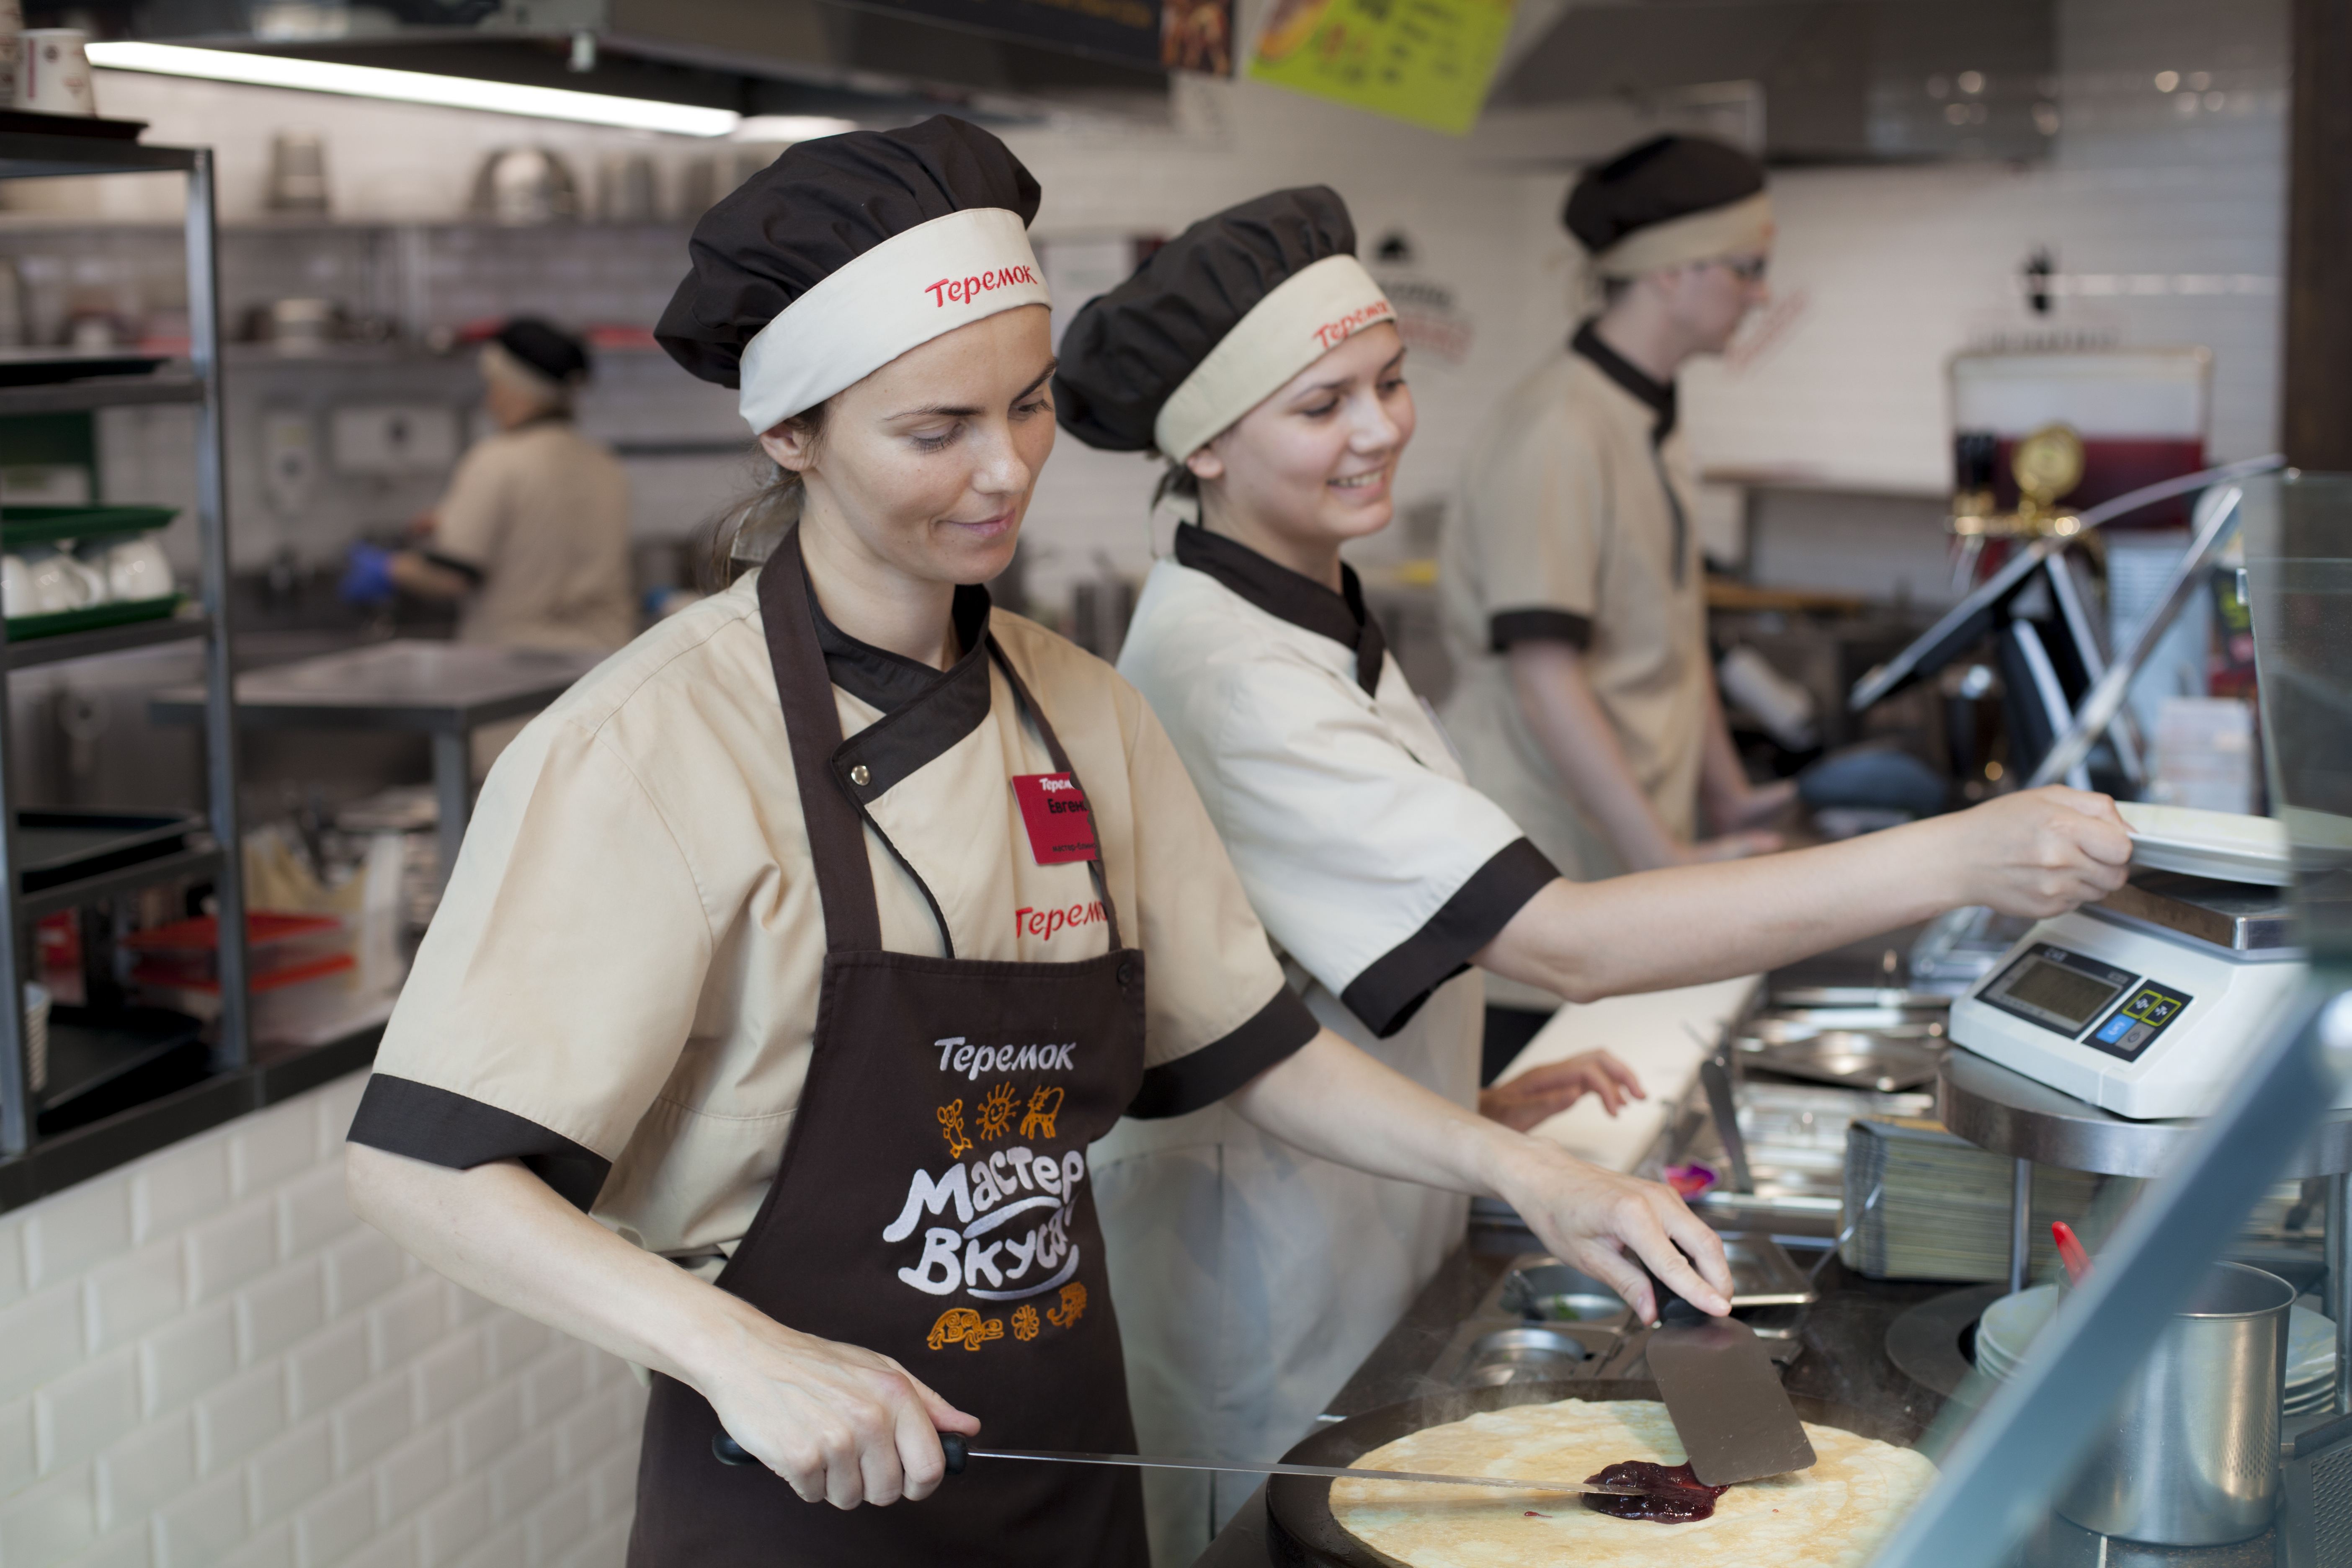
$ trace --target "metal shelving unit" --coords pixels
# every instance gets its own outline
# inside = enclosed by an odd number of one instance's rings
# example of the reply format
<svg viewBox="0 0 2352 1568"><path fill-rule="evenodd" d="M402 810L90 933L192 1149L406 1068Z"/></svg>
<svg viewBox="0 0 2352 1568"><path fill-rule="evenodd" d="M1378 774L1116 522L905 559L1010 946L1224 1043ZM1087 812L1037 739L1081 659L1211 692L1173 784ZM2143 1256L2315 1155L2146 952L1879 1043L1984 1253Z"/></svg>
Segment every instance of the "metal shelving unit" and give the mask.
<svg viewBox="0 0 2352 1568"><path fill-rule="evenodd" d="M10 786L5 675L0 675L0 1207L6 1207L272 1098L272 1075L250 1071L244 906L241 884L230 633L215 177L212 152L81 135L0 134L0 180L175 171L186 176L185 242L191 345L188 366L155 374L0 387L0 416L93 410L112 406L184 403L194 407L202 615L72 634L10 646L0 625L0 669L14 669L183 641L202 639L207 654L203 716L209 826L214 842L26 894L22 892ZM157 1101L141 1127L119 1126L148 1106L51 1142L36 1139L40 1110L29 1090L22 998L33 922L47 914L164 879L209 876L218 893L222 1008L209 1079Z"/></svg>

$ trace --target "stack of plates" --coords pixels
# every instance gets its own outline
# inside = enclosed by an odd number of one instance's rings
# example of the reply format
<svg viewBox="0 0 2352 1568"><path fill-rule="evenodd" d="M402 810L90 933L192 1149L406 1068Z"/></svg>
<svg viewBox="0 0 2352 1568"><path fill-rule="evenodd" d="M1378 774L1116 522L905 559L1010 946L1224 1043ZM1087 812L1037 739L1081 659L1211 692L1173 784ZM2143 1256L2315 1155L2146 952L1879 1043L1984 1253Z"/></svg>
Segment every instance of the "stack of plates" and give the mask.
<svg viewBox="0 0 2352 1568"><path fill-rule="evenodd" d="M2056 1285L2041 1285L2000 1299L1988 1308L1979 1324L1976 1343L1978 1367L1996 1380L2004 1380L2015 1371L2027 1349L2054 1312L2061 1292ZM2292 1309L2283 1415L2318 1414L2332 1404L2336 1359L2333 1322L2318 1313L2298 1305Z"/></svg>

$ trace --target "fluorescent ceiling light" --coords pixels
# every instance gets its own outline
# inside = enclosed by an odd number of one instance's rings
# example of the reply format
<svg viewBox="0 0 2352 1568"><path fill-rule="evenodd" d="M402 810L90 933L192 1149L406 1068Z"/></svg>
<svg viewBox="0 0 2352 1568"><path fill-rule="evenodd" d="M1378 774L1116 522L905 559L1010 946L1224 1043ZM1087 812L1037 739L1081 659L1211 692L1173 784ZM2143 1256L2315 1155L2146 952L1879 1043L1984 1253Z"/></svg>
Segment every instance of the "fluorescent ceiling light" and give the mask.
<svg viewBox="0 0 2352 1568"><path fill-rule="evenodd" d="M795 142L857 130L857 122L851 120L823 116L779 115L756 115L743 119L731 133L733 140L750 142Z"/></svg>
<svg viewBox="0 0 2352 1568"><path fill-rule="evenodd" d="M139 42L93 42L87 47L89 62L96 67L669 132L698 137L724 137L744 121L738 112L656 100L278 56Z"/></svg>

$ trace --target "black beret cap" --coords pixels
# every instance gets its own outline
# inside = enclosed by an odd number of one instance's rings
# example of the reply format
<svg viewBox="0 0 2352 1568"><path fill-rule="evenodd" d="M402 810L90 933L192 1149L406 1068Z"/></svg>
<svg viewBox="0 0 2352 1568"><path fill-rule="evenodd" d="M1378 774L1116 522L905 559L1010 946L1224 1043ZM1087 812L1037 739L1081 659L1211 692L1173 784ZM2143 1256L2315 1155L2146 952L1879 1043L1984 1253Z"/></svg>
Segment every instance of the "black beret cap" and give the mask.
<svg viewBox="0 0 2352 1568"><path fill-rule="evenodd" d="M587 348L581 340L539 317L519 317L509 320L492 338L507 353L548 379L569 385L585 379L592 366Z"/></svg>
<svg viewBox="0 0 2352 1568"><path fill-rule="evenodd" d="M1054 389L1058 422L1090 447L1112 450L1144 450L1153 447L1155 422L1163 404L1251 309L1295 273L1330 256L1355 253L1356 237L1345 203L1328 187L1312 186L1272 192L1200 221L1154 252L1126 282L1085 305L1063 336Z"/></svg>
<svg viewBox="0 0 2352 1568"><path fill-rule="evenodd" d="M913 127L883 132L859 131L798 143L704 214L688 241L691 269L656 324L656 337L675 360L698 378L735 388L743 347L801 295L862 253L922 224L970 208L1005 208L1030 223L1040 205L1041 186L1002 141L983 130L950 116L935 116Z"/></svg>
<svg viewBox="0 0 2352 1568"><path fill-rule="evenodd" d="M1763 191L1767 181L1763 165L1748 153L1708 138L1669 133L1648 140L1583 173L1569 195L1563 212L1563 224L1589 252L1599 255L1635 231L1689 215L1731 205Z"/></svg>

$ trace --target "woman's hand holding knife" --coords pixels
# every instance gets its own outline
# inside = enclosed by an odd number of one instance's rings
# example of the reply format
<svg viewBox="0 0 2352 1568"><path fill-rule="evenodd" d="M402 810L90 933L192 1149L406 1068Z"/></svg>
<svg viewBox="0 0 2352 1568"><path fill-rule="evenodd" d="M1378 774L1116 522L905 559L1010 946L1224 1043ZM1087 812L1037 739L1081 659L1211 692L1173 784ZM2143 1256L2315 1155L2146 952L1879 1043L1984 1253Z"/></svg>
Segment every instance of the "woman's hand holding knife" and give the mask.
<svg viewBox="0 0 2352 1568"><path fill-rule="evenodd" d="M347 1181L354 1211L446 1277L491 1300L692 1387L712 1404L724 1428L803 1498L845 1509L929 1496L946 1472L940 1432L975 1435L981 1426L886 1355L794 1331L659 1256L643 1250L572 1206L517 1162L500 1161L457 1171L353 1143L346 1152Z"/></svg>
<svg viewBox="0 0 2352 1568"><path fill-rule="evenodd" d="M739 1319L706 1345L697 1361L708 1360L709 1374L690 1380L712 1405L724 1430L804 1500L845 1509L924 1499L939 1487L948 1469L939 1434L977 1435L981 1422L956 1408L890 1358L852 1344L818 1339L774 1322L746 1307Z"/></svg>

